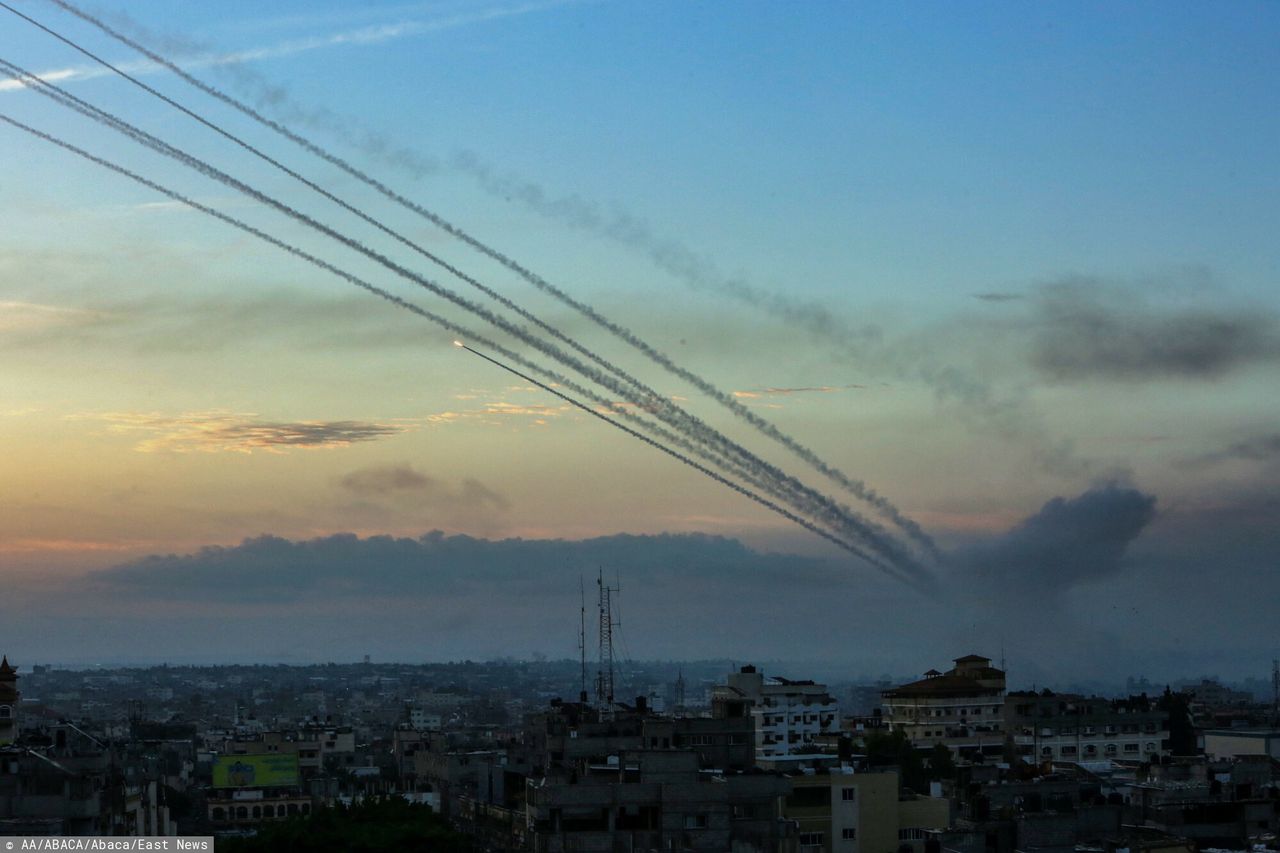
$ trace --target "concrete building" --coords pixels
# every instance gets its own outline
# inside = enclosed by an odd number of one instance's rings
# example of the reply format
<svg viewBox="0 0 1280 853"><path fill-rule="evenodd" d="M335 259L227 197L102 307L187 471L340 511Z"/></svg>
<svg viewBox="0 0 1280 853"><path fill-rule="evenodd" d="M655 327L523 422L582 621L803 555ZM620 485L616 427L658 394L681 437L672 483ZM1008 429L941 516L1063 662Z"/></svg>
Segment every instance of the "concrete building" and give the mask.
<svg viewBox="0 0 1280 853"><path fill-rule="evenodd" d="M886 690L882 694L884 716L891 731L902 731L911 742L921 748L931 748L937 744L943 744L962 756L977 754L999 757L1004 747L1005 672L991 666L991 659L976 655L968 655L954 660L955 666L945 673L930 669L923 679Z"/></svg>
<svg viewBox="0 0 1280 853"><path fill-rule="evenodd" d="M505 799L486 796L483 783L474 795L490 825L501 826L507 817L501 809L522 811L520 844L534 851L694 850L789 853L790 825L779 820L779 801L791 788L784 775L754 769L754 725L749 715L697 718L652 715L643 701L635 707L603 715L589 706L562 702L528 719L521 752L502 767ZM517 790L512 770L523 763L524 785ZM487 777L483 769L477 774L481 783Z"/></svg>
<svg viewBox="0 0 1280 853"><path fill-rule="evenodd" d="M900 799L898 774L894 772L855 772L847 766L836 766L810 773L791 774L792 791L784 800L783 817L796 823L799 853L893 853L906 850L922 851L928 831L946 828L950 822L950 803L946 798L920 797Z"/></svg>
<svg viewBox="0 0 1280 853"><path fill-rule="evenodd" d="M1044 761L1091 762L1112 759L1151 760L1168 754L1169 725L1168 714L1159 710L1144 696L1118 700L1045 692L1016 692L1007 694L1004 715L1006 728L1021 756L1032 762Z"/></svg>
<svg viewBox="0 0 1280 853"><path fill-rule="evenodd" d="M1280 729L1227 729L1225 730L1208 730L1204 732L1204 751L1207 756L1223 759L1247 756L1264 756L1280 761Z"/></svg>
<svg viewBox="0 0 1280 853"><path fill-rule="evenodd" d="M712 695L712 716L727 718L746 714L752 719L755 735L755 750L757 758L772 758L820 752L819 742L838 736L841 730L840 714L837 701L827 690L826 686L809 680L794 680L778 677L765 677L752 666L743 666L740 671L729 675L727 685L714 687Z"/></svg>
<svg viewBox="0 0 1280 853"><path fill-rule="evenodd" d="M530 848L538 853L562 853L568 851L665 850L739 851L757 853L781 850L789 832L788 824L777 819L777 802L791 789L787 779L779 775L762 773L718 773L701 771L696 753L686 749L644 749L606 757L605 762L553 767L540 778L529 778L525 804Z"/></svg>
<svg viewBox="0 0 1280 853"><path fill-rule="evenodd" d="M0 662L0 747L11 744L17 739L19 728L18 711L21 696L17 686L17 671L9 664L6 654Z"/></svg>

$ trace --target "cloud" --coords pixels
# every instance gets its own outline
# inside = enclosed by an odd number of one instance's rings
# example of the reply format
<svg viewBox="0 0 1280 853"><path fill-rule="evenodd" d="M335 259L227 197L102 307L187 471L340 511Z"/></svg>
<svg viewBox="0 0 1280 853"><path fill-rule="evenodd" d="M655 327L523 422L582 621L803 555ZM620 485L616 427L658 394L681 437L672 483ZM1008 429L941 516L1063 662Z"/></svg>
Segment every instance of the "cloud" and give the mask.
<svg viewBox="0 0 1280 853"><path fill-rule="evenodd" d="M1005 292L984 292L973 294L974 298L984 301L997 303L1015 301L1021 300L1025 298L1025 294Z"/></svg>
<svg viewBox="0 0 1280 853"><path fill-rule="evenodd" d="M516 419L527 419L535 426L544 426L549 423L549 419L558 418L572 411L573 407L567 404L555 406L543 405L522 405L501 400L490 400L472 408L439 412L426 416L426 422L439 425L463 422L475 422L492 426L506 425ZM476 395L454 395L458 399L473 399Z"/></svg>
<svg viewBox="0 0 1280 853"><path fill-rule="evenodd" d="M787 396L804 393L835 393L849 389L865 389L865 385L850 384L852 385L830 386L776 387L769 387L747 390L736 390L732 392L733 396L745 399L751 399L766 396Z"/></svg>
<svg viewBox="0 0 1280 853"><path fill-rule="evenodd" d="M446 506L474 511L486 508L507 509L509 501L502 495L473 478L467 478L456 488L415 470L408 463L365 468L350 472L337 482L342 489L363 498L386 498L428 506Z"/></svg>
<svg viewBox="0 0 1280 853"><path fill-rule="evenodd" d="M1187 464L1193 465L1208 464L1238 460L1242 461L1263 462L1280 458L1280 432L1253 437L1234 443L1220 450L1188 460Z"/></svg>
<svg viewBox="0 0 1280 853"><path fill-rule="evenodd" d="M92 419L106 422L112 432L139 432L152 434L134 447L138 452L228 452L251 453L256 450L279 453L289 448L312 449L333 449L359 442L373 441L403 432L409 427L405 424L356 421L315 421L273 422L256 420L256 415L214 411L185 413L174 417L152 413L108 413L75 415L72 419Z"/></svg>
<svg viewBox="0 0 1280 853"><path fill-rule="evenodd" d="M1112 483L1089 490L1072 499L1057 497L1047 502L1040 510L1004 534L959 552L954 562L962 569L957 579L961 584L974 580L998 592L1020 598L1031 596L1051 604L1055 595L1080 585L1120 575L1128 548L1156 516L1155 496Z"/></svg>
<svg viewBox="0 0 1280 853"><path fill-rule="evenodd" d="M619 535L583 540L486 540L434 531L416 539L340 534L297 542L266 534L232 547L207 547L188 555L152 556L93 574L90 581L101 591L177 601L230 601L287 603L304 599L339 599L353 597L436 599L473 596L479 613L481 600L538 600L576 590L579 574L604 566L635 584L670 589L678 586L691 594L705 587L767 591L781 584L804 582L830 584L845 572L828 561L788 555L762 555L734 540L701 534L641 536Z"/></svg>
<svg viewBox="0 0 1280 853"><path fill-rule="evenodd" d="M369 46L396 40L440 32L468 25L524 15L565 5L572 0L548 0L544 2L530 2L484 9L434 18L370 25L320 36L289 40L272 45L184 58L179 64L188 71L261 60L285 58L322 49L352 45ZM111 76L114 72L99 65L82 65L38 72L38 76L49 82L69 82ZM158 73L165 69L150 60L112 63L134 76ZM19 80L7 79L0 82L0 92L21 90L26 87ZM158 40L153 37L146 40L154 44Z"/></svg>
<svg viewBox="0 0 1280 853"><path fill-rule="evenodd" d="M58 327L78 327L91 324L103 318L103 314L97 311L29 302L15 301L0 301L0 331L9 334L36 333Z"/></svg>
<svg viewBox="0 0 1280 853"><path fill-rule="evenodd" d="M1213 307L1197 304L1184 307L1150 303L1146 289L1107 287L1093 279L1072 279L1041 288L1034 303L1032 361L1044 376L1057 382L1096 379L1135 381L1170 378L1213 379L1250 364L1276 360L1280 353L1276 317L1247 307Z"/></svg>

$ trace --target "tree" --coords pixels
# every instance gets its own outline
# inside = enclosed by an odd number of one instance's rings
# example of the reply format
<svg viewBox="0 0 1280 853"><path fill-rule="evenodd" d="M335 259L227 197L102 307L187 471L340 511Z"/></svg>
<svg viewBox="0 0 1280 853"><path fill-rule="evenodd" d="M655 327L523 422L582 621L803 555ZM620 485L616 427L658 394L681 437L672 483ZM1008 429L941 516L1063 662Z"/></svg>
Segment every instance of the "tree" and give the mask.
<svg viewBox="0 0 1280 853"><path fill-rule="evenodd" d="M954 779L956 769L951 750L942 743L937 743L929 754L929 775L931 780Z"/></svg>
<svg viewBox="0 0 1280 853"><path fill-rule="evenodd" d="M929 779L920 753L901 730L887 733L873 731L865 737L865 748L869 766L882 768L897 767L899 772L901 785L914 791L924 791L928 789Z"/></svg>

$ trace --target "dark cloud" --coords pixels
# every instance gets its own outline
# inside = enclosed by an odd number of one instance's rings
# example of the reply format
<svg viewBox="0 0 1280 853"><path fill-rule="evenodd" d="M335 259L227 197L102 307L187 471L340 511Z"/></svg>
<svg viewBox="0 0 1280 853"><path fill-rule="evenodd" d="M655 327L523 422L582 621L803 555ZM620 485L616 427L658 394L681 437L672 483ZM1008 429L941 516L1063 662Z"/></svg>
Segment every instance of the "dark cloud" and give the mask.
<svg viewBox="0 0 1280 853"><path fill-rule="evenodd" d="M1104 287L1096 281L1078 279L1043 287L1037 296L1034 316L1033 363L1044 376L1059 382L1094 378L1129 381L1169 378L1212 379L1249 364L1276 359L1280 354L1276 317L1246 308L1195 306L1179 308L1151 304L1140 290Z"/></svg>
<svg viewBox="0 0 1280 853"><path fill-rule="evenodd" d="M1025 298L1024 294L1005 292L986 292L973 294L974 298L988 302L1005 302L1021 300Z"/></svg>
<svg viewBox="0 0 1280 853"><path fill-rule="evenodd" d="M734 540L702 535L612 536L586 540L486 540L436 531L415 539L341 534L299 542L268 535L250 539L235 547L208 547L189 555L153 556L105 570L92 576L94 585L105 593L184 602L222 601L288 604L299 600L377 598L414 599L467 598L479 613L488 602L534 600L577 586L578 576L603 567L635 583L678 588L690 594L709 585L726 602L729 589L770 588L799 581L830 583L843 572L828 561L796 556L759 554Z"/></svg>
<svg viewBox="0 0 1280 853"><path fill-rule="evenodd" d="M504 496L473 478L465 478L457 488L417 471L407 464L367 467L341 477L338 484L345 490L365 498L388 498L424 505L446 505L459 509L476 510L487 508L506 509L510 504Z"/></svg>
<svg viewBox="0 0 1280 853"><path fill-rule="evenodd" d="M105 421L116 432L138 432L150 435L135 447L142 452L251 452L258 450L277 452L290 448L311 449L330 449L379 439L404 432L406 425L351 420L278 422L258 420L252 415L221 412L199 412L170 416L152 413L124 413L81 415L77 417Z"/></svg>
<svg viewBox="0 0 1280 853"><path fill-rule="evenodd" d="M359 494L382 494L406 491L423 491L431 488L436 483L433 479L414 470L408 464L368 468L354 471L342 477L339 482L342 487Z"/></svg>
<svg viewBox="0 0 1280 853"><path fill-rule="evenodd" d="M1040 510L1003 535L965 550L956 559L962 570L959 580L963 583L975 580L994 591L1018 597L1032 595L1051 603L1054 595L1076 586L1117 576L1121 572L1127 549L1155 517L1156 497L1114 483L1089 490L1075 498L1056 497L1045 504Z"/></svg>
<svg viewBox="0 0 1280 853"><path fill-rule="evenodd" d="M1234 443L1220 450L1188 460L1188 464L1197 465L1239 460L1243 461L1264 462L1275 459L1280 459L1280 432L1254 437Z"/></svg>

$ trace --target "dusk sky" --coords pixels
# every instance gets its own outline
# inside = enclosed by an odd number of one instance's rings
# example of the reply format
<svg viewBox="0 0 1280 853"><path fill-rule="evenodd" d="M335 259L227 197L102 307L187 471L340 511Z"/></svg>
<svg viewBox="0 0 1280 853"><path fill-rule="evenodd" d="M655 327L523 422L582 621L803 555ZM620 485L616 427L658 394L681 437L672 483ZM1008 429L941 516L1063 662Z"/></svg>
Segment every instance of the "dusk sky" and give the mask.
<svg viewBox="0 0 1280 853"><path fill-rule="evenodd" d="M1280 7L1275 4L588 2L97 2L86 10L372 175L607 316L890 502L937 542L937 554L703 393L449 234L203 93L47 0L9 0L14 6L256 146L504 294L803 482L885 526L934 584L925 593L545 392L451 345L457 335L207 215L10 126L0 124L0 570L4 583L2 651L18 662L425 659L576 655L579 576L602 568L619 579L631 657L846 661L852 672L918 673L969 652L1008 656L1013 680L1265 675L1278 651L1274 612L1280 581ZM2 8L0 55L453 290L466 287L377 231ZM82 147L470 328L484 324L330 238L61 107L0 73L0 113ZM484 332L526 357L545 359L502 332Z"/></svg>

